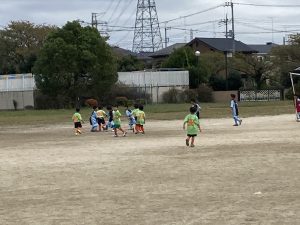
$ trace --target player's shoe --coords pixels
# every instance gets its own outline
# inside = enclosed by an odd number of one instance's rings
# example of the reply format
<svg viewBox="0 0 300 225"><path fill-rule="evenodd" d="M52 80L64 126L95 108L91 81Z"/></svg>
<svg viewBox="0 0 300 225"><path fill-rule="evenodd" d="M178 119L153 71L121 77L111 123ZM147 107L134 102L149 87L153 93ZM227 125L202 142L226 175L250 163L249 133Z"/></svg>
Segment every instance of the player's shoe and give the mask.
<svg viewBox="0 0 300 225"><path fill-rule="evenodd" d="M125 137L127 133L128 132L124 132L123 135L123 137Z"/></svg>
<svg viewBox="0 0 300 225"><path fill-rule="evenodd" d="M238 124L234 124L233 126L240 126Z"/></svg>
<svg viewBox="0 0 300 225"><path fill-rule="evenodd" d="M189 146L189 140L186 139L186 146Z"/></svg>
<svg viewBox="0 0 300 225"><path fill-rule="evenodd" d="M190 147L195 147L194 143L193 145L192 143Z"/></svg>
<svg viewBox="0 0 300 225"><path fill-rule="evenodd" d="M81 134L83 133L79 130L77 130L78 135L79 134Z"/></svg>
<svg viewBox="0 0 300 225"><path fill-rule="evenodd" d="M239 123L241 125L243 120L240 120Z"/></svg>
<svg viewBox="0 0 300 225"><path fill-rule="evenodd" d="M113 135L113 137L118 137L118 135Z"/></svg>

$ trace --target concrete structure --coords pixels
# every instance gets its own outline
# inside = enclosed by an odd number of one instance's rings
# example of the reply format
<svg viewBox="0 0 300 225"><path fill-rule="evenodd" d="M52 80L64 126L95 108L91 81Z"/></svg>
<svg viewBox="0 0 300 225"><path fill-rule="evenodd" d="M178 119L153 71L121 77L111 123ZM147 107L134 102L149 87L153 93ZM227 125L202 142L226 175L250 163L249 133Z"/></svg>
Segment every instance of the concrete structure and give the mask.
<svg viewBox="0 0 300 225"><path fill-rule="evenodd" d="M0 110L10 110L15 109L14 103L14 101L18 109L23 109L26 107L34 107L34 95L35 83L34 78L32 74L17 74L15 75L0 75Z"/></svg>
<svg viewBox="0 0 300 225"><path fill-rule="evenodd" d="M172 88L176 88L177 89L182 90L189 87L189 71L139 71L135 72L118 72L119 80L118 81L131 87L136 87L150 95L152 102L157 103L162 102L162 97L163 93L164 93Z"/></svg>

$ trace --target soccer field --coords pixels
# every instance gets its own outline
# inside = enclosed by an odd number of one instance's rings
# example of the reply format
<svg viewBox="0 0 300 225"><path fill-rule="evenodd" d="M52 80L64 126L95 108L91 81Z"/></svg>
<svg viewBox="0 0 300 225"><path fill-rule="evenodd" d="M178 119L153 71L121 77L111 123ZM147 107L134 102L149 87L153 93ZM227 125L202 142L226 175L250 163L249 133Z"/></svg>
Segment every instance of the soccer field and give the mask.
<svg viewBox="0 0 300 225"><path fill-rule="evenodd" d="M196 139L196 148L185 147L185 133L182 129L182 121L147 121L145 135L136 135L129 133L127 137L114 138L111 133L90 133L88 125L84 126L84 133L80 136L74 136L72 123L65 123L61 125L44 125L2 126L0 132L0 225L143 225L254 225L300 225L300 140L299 136L300 124L295 122L295 115L284 115L245 118L241 127L232 127L233 119L206 119L201 121L203 132Z"/></svg>

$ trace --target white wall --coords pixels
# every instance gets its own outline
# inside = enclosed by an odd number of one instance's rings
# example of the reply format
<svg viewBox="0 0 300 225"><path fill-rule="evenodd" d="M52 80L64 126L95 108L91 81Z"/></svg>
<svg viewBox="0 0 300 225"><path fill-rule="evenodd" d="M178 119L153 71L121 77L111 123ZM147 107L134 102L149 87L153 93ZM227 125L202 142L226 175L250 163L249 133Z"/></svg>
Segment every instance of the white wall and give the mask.
<svg viewBox="0 0 300 225"><path fill-rule="evenodd" d="M35 89L35 87L36 87L34 78L32 74L16 74L12 75L0 75L0 92L11 91L31 91Z"/></svg>

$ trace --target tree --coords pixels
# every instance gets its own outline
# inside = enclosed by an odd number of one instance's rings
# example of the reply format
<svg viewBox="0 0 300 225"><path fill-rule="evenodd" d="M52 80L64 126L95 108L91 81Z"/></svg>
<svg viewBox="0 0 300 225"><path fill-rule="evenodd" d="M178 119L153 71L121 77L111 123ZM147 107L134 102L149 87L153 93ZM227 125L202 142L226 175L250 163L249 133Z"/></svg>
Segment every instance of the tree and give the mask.
<svg viewBox="0 0 300 225"><path fill-rule="evenodd" d="M189 71L190 77L190 87L192 88L196 88L200 85L198 84L206 83L208 82L209 76L209 71L205 62L195 56L195 54L192 49L193 48L188 47L184 47L182 48L176 49L162 65L162 67L169 68L179 68L186 69Z"/></svg>
<svg viewBox="0 0 300 225"><path fill-rule="evenodd" d="M274 65L269 59L265 59L251 55L240 54L236 54L235 60L234 63L235 69L240 72L253 79L254 79L257 89L261 89L268 79L272 79L274 69Z"/></svg>
<svg viewBox="0 0 300 225"><path fill-rule="evenodd" d="M50 32L56 29L54 26L40 25L36 25L30 22L26 21L13 21L3 30L0 31L0 73L4 74L7 73L26 73L31 72L38 53L42 47L46 39Z"/></svg>
<svg viewBox="0 0 300 225"><path fill-rule="evenodd" d="M118 59L117 64L118 62L118 71L123 72L143 70L145 66L137 57L129 55L129 56L122 57Z"/></svg>
<svg viewBox="0 0 300 225"><path fill-rule="evenodd" d="M290 83L289 73L300 66L300 34L290 35L289 45L278 46L272 49L272 60L277 69L279 74L279 78L278 79L280 82L284 87L291 87L291 81Z"/></svg>
<svg viewBox="0 0 300 225"><path fill-rule="evenodd" d="M66 96L70 99L74 99L79 96L92 96L101 100L104 95L117 80L117 76L115 59L112 54L111 49L104 39L95 28L87 27L81 27L80 22L74 21L66 24L63 28L59 29L51 34L46 41L44 46L41 51L35 64L34 70L37 86L43 93L55 97L60 96Z"/></svg>

